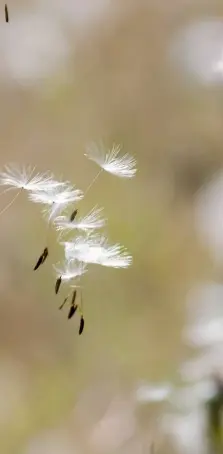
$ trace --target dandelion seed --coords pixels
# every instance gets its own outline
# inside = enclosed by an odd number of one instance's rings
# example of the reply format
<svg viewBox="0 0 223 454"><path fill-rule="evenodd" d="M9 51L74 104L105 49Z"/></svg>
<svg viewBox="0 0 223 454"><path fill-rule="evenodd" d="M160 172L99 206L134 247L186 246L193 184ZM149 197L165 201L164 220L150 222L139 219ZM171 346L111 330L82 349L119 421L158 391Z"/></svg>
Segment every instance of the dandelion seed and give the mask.
<svg viewBox="0 0 223 454"><path fill-rule="evenodd" d="M103 144L98 145L94 143L87 147L87 151L85 155L87 157L91 160L98 164L103 170L119 177L127 178L131 178L135 175L136 171L136 160L127 153L122 156L118 156L121 150L121 146L114 144L110 150L105 151Z"/></svg>
<svg viewBox="0 0 223 454"><path fill-rule="evenodd" d="M85 231L97 229L101 228L105 225L106 221L101 216L102 208L98 209L95 207L84 217L83 217L78 220L73 220L72 222L68 221L67 220L65 216L58 216L55 220L56 229L60 231L64 231L75 230L75 229Z"/></svg>
<svg viewBox="0 0 223 454"><path fill-rule="evenodd" d="M58 294L59 290L62 280L61 275L57 280L55 286L55 293Z"/></svg>
<svg viewBox="0 0 223 454"><path fill-rule="evenodd" d="M78 307L77 305L72 305L70 308L68 315L68 320L72 318L76 311Z"/></svg>
<svg viewBox="0 0 223 454"><path fill-rule="evenodd" d="M59 307L59 311L60 310L63 308L66 303L68 299L68 297L66 297L63 302Z"/></svg>
<svg viewBox="0 0 223 454"><path fill-rule="evenodd" d="M42 263L43 257L42 255L41 255L38 260L34 268L34 270L37 270Z"/></svg>
<svg viewBox="0 0 223 454"><path fill-rule="evenodd" d="M83 317L83 314L80 319L79 334L80 335L81 335L84 329L85 321Z"/></svg>
<svg viewBox="0 0 223 454"><path fill-rule="evenodd" d="M70 217L70 222L74 221L75 218L77 214L78 210L76 208L72 213Z"/></svg>
<svg viewBox="0 0 223 454"><path fill-rule="evenodd" d="M61 186L57 186L49 188L49 190L43 190L31 191L29 195L30 200L36 203L42 203L48 207L43 212L47 214L48 220L48 224L46 241L47 245L49 241L49 236L50 226L53 220L66 206L75 201L79 200L84 196L81 190L75 189L69 184L65 183Z"/></svg>
<svg viewBox="0 0 223 454"><path fill-rule="evenodd" d="M8 24L9 20L9 16L7 4L5 4L5 20Z"/></svg>
<svg viewBox="0 0 223 454"><path fill-rule="evenodd" d="M52 189L45 191L32 191L29 195L30 200L35 203L39 203L48 206L47 212L49 217L49 222L53 219L63 210L71 203L77 202L83 198L83 194L81 190L72 188L71 186L66 186L64 187L60 187Z"/></svg>
<svg viewBox="0 0 223 454"><path fill-rule="evenodd" d="M18 191L14 198L0 211L0 215L2 214L12 205L23 190L28 191L37 191L48 190L54 188L63 186L66 183L56 181L49 172L44 173L42 174L38 173L34 176L33 176L35 169L29 166L20 168L14 165L5 166L5 171L0 173L0 186L9 186L3 193L11 190L16 188Z"/></svg>
<svg viewBox="0 0 223 454"><path fill-rule="evenodd" d="M74 260L69 260L65 262L63 267L59 268L55 267L55 270L58 276L61 276L62 281L68 282L76 278L81 276L87 272L86 264L79 263L78 261Z"/></svg>
<svg viewBox="0 0 223 454"><path fill-rule="evenodd" d="M65 256L67 260L75 259L80 261L86 263L96 264L108 267L121 268L125 268L129 267L132 263L132 258L125 249L124 247L119 244L116 244L111 246L107 243L107 239L103 236L91 235L93 236L84 237L80 236L70 242L66 242L62 243L65 249Z"/></svg>
<svg viewBox="0 0 223 454"><path fill-rule="evenodd" d="M48 248L46 247L43 252L40 256L34 268L34 271L38 269L40 266L41 265L44 263L49 253L48 250Z"/></svg>
<svg viewBox="0 0 223 454"><path fill-rule="evenodd" d="M71 305L74 305L76 298L77 292L78 291L74 290L72 298Z"/></svg>
<svg viewBox="0 0 223 454"><path fill-rule="evenodd" d="M47 191L62 187L68 183L62 182L55 180L53 176L49 172L39 173L34 174L36 168L30 166L26 167L24 166L20 168L14 164L5 166L5 171L0 173L0 185L5 186L9 186L10 189L16 188L19 189L23 189L27 191Z"/></svg>

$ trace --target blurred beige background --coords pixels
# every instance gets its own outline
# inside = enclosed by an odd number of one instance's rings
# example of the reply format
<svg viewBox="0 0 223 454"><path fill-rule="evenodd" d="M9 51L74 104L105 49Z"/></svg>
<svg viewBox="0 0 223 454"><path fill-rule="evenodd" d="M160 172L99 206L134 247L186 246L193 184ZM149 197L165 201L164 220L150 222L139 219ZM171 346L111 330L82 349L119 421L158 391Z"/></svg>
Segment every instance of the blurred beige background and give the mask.
<svg viewBox="0 0 223 454"><path fill-rule="evenodd" d="M182 452L170 440L165 444L158 422L163 410L163 404L138 405L135 398L135 390L140 382L179 384L178 370L180 363L189 357L190 351L181 338L186 319L185 304L189 290L198 282L222 278L222 270L199 237L194 220L194 195L223 165L223 98L219 43L222 38L223 6L220 0L46 0L26 1L12 0L8 2L10 24L4 23L4 3L0 2L0 167L9 162L36 165L39 171L52 170L56 176L68 179L84 190L96 173L96 166L84 157L85 145L92 140L102 140L109 146L114 142L121 143L124 151L134 155L138 163L138 172L135 179L126 181L104 174L82 203L84 212L95 204L103 205L108 219L108 236L111 241L123 243L133 255L133 266L126 270L115 270L93 267L84 279L84 305L86 329L82 337L78 336L78 320L67 321L65 312L57 311L62 296L55 297L53 263L61 258L56 247L51 250L49 261L35 274L32 269L44 245L45 224L38 206L32 206L23 195L0 219L0 347L0 452L4 454L149 453L151 441L155 441L157 451L163 453ZM198 24L209 21L221 29L215 35L208 27L196 32ZM1 208L10 200L10 195L1 195ZM205 36L209 45L207 55L201 45Z"/></svg>

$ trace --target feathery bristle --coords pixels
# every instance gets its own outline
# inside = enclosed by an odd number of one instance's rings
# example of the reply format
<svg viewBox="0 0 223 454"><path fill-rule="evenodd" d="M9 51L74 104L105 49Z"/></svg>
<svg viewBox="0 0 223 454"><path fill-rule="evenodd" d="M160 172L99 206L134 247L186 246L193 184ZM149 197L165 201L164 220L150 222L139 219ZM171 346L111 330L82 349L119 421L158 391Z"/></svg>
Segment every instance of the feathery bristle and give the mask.
<svg viewBox="0 0 223 454"><path fill-rule="evenodd" d="M98 145L94 143L88 146L85 156L99 165L103 170L119 177L126 178L132 178L135 174L137 170L136 167L136 160L127 153L122 156L118 155L120 154L121 146L114 144L111 149L106 150L102 143Z"/></svg>
<svg viewBox="0 0 223 454"><path fill-rule="evenodd" d="M77 220L70 221L64 216L58 216L55 220L56 229L59 231L64 232L74 230L81 230L85 232L86 232L90 230L94 231L93 230L102 228L105 224L106 220L101 217L102 208L98 208L94 207L87 215Z"/></svg>

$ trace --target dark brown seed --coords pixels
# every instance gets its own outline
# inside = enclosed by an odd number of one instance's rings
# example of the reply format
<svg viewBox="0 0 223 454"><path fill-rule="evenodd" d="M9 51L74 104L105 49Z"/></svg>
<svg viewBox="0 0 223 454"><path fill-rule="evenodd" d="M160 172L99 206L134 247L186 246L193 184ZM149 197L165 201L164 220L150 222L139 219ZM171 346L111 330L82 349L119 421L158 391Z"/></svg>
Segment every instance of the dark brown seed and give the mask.
<svg viewBox="0 0 223 454"><path fill-rule="evenodd" d="M72 222L75 218L77 214L78 210L76 208L72 213L70 217L70 221Z"/></svg>
<svg viewBox="0 0 223 454"><path fill-rule="evenodd" d="M48 248L46 247L43 252L43 262L41 263L44 263L49 253Z"/></svg>
<svg viewBox="0 0 223 454"><path fill-rule="evenodd" d="M83 316L81 316L79 330L79 335L81 335L83 331L85 322Z"/></svg>
<svg viewBox="0 0 223 454"><path fill-rule="evenodd" d="M43 262L43 255L42 253L38 260L34 268L34 270L37 270L39 267Z"/></svg>
<svg viewBox="0 0 223 454"><path fill-rule="evenodd" d="M44 263L48 255L48 248L45 248L43 252L39 258L34 268L34 270L37 270L40 266L41 265Z"/></svg>
<svg viewBox="0 0 223 454"><path fill-rule="evenodd" d="M61 305L60 307L59 305L59 310L61 310L67 301L68 299L68 297L66 297Z"/></svg>
<svg viewBox="0 0 223 454"><path fill-rule="evenodd" d="M77 309L78 306L76 305L72 305L70 308L70 310L68 314L68 319L71 319L75 313Z"/></svg>
<svg viewBox="0 0 223 454"><path fill-rule="evenodd" d="M55 293L58 294L60 286L62 281L62 277L60 276L57 280L55 286Z"/></svg>
<svg viewBox="0 0 223 454"><path fill-rule="evenodd" d="M5 20L8 24L9 20L9 16L7 4L5 4Z"/></svg>
<svg viewBox="0 0 223 454"><path fill-rule="evenodd" d="M74 305L76 298L77 292L78 291L74 290L73 295L71 302L71 305Z"/></svg>

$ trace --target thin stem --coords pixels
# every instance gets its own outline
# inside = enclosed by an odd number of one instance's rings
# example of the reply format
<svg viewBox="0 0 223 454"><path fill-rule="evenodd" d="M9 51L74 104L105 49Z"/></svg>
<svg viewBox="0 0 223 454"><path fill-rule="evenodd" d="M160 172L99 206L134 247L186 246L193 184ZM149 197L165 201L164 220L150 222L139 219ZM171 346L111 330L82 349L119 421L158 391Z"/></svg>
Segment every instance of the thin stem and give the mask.
<svg viewBox="0 0 223 454"><path fill-rule="evenodd" d="M2 215L9 207L10 209L10 207L15 201L20 194L23 188L21 188L12 200L0 211L0 215Z"/></svg>
<svg viewBox="0 0 223 454"><path fill-rule="evenodd" d="M6 189L0 193L0 196L3 195L8 192L16 188L12 187L10 187Z"/></svg>
<svg viewBox="0 0 223 454"><path fill-rule="evenodd" d="M103 169L99 169L101 170L96 175L92 181L87 188L85 192L85 196L87 193L93 185L97 180L101 173L102 173Z"/></svg>
<svg viewBox="0 0 223 454"><path fill-rule="evenodd" d="M49 245L50 239L50 228L52 224L52 222L50 219L48 223L47 222L46 233L46 247L50 246Z"/></svg>
<svg viewBox="0 0 223 454"><path fill-rule="evenodd" d="M46 246L49 247L50 239L50 230L52 226L53 222L53 215L52 218L50 214L49 220L47 224L46 233ZM53 204L54 206L54 201Z"/></svg>
<svg viewBox="0 0 223 454"><path fill-rule="evenodd" d="M80 296L80 312L82 316L83 314L83 302L82 293L82 289L81 287Z"/></svg>

